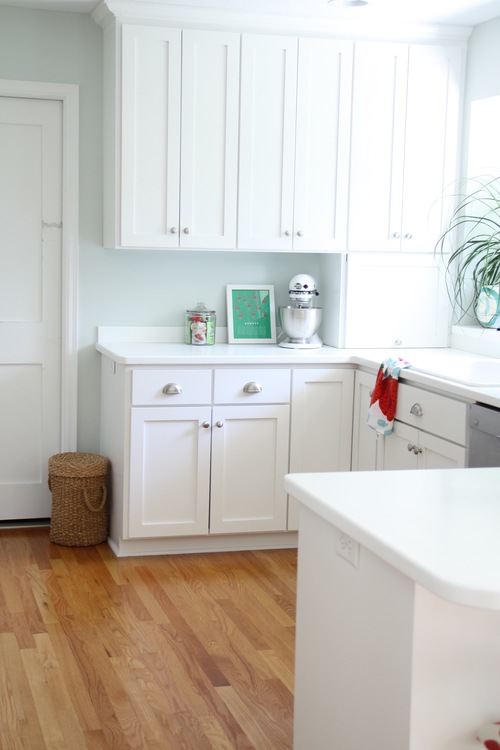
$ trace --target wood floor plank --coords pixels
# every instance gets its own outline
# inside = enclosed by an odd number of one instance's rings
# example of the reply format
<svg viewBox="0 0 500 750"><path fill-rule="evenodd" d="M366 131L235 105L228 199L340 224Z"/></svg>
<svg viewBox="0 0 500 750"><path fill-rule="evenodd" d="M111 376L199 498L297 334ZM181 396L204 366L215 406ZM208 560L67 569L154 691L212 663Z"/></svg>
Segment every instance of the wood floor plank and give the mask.
<svg viewBox="0 0 500 750"><path fill-rule="evenodd" d="M106 544L81 549L51 544L48 528L0 530L0 718L0 750L292 750L296 550L284 550L126 558L116 558Z"/></svg>

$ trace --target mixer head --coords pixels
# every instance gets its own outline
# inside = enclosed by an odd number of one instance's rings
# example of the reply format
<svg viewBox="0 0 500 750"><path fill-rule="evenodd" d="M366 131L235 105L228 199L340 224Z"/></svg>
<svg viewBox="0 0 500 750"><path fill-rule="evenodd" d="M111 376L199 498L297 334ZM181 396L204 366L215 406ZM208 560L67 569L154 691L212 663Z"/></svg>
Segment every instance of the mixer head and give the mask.
<svg viewBox="0 0 500 750"><path fill-rule="evenodd" d="M289 283L289 296L291 301L298 307L304 308L311 307L314 297L318 296L316 281L313 277L307 274L298 274L291 279Z"/></svg>

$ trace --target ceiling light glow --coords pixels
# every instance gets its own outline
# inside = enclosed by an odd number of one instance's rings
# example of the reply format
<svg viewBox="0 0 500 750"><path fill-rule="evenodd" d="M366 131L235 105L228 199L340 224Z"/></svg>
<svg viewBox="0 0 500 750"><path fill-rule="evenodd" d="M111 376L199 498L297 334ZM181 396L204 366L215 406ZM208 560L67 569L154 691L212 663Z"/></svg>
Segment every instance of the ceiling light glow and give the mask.
<svg viewBox="0 0 500 750"><path fill-rule="evenodd" d="M328 4L338 7L344 7L349 8L366 6L369 0L327 0Z"/></svg>

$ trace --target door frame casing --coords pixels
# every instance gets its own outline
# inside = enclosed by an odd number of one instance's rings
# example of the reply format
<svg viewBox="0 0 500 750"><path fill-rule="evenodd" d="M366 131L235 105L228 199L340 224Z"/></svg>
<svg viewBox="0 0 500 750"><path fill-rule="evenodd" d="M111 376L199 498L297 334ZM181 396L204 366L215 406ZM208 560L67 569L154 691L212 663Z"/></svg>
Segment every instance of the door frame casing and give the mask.
<svg viewBox="0 0 500 750"><path fill-rule="evenodd" d="M62 102L62 258L61 347L61 415L60 434L61 452L76 451L77 437L77 375L78 371L77 310L77 281L79 232L79 85L41 82L34 82L0 79L0 96L10 97L54 100Z"/></svg>

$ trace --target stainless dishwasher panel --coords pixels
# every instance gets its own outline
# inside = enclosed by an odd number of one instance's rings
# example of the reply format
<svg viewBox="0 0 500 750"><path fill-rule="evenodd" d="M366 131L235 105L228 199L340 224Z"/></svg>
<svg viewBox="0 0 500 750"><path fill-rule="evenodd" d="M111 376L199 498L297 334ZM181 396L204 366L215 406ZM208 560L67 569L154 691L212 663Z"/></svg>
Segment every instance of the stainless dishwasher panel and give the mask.
<svg viewBox="0 0 500 750"><path fill-rule="evenodd" d="M500 410L493 407L477 404L473 404L470 411L469 454L469 467L496 467L500 466Z"/></svg>

